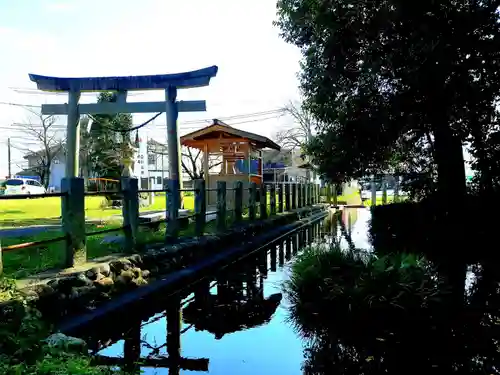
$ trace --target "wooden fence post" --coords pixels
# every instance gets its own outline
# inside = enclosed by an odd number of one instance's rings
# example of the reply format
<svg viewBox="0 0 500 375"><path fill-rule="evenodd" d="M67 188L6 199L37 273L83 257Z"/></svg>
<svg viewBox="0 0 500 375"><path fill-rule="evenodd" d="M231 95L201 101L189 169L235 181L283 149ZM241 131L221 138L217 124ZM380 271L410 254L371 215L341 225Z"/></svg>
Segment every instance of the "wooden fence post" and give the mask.
<svg viewBox="0 0 500 375"><path fill-rule="evenodd" d="M235 205L234 209L235 215L235 223L238 223L242 221L243 211L243 182L241 181L237 181L234 183Z"/></svg>
<svg viewBox="0 0 500 375"><path fill-rule="evenodd" d="M205 180L201 179L197 179L194 181L195 197L195 232L197 236L201 236L204 234L206 219L206 205L205 184Z"/></svg>
<svg viewBox="0 0 500 375"><path fill-rule="evenodd" d="M3 273L3 256L2 251L1 238L0 240L0 277Z"/></svg>
<svg viewBox="0 0 500 375"><path fill-rule="evenodd" d="M382 204L385 205L387 204L387 189L386 176L385 174L382 178Z"/></svg>
<svg viewBox="0 0 500 375"><path fill-rule="evenodd" d="M276 215L276 185L273 183L270 187L270 215L272 216Z"/></svg>
<svg viewBox="0 0 500 375"><path fill-rule="evenodd" d="M125 246L127 251L131 252L136 248L137 242L137 238L139 227L139 201L138 182L137 178L123 177L121 178L122 204L122 211L125 240Z"/></svg>
<svg viewBox="0 0 500 375"><path fill-rule="evenodd" d="M290 183L286 183L285 185L284 183L285 199L285 211L287 211L287 212L291 210L291 190L290 192L291 185Z"/></svg>
<svg viewBox="0 0 500 375"><path fill-rule="evenodd" d="M69 268L87 262L85 226L85 208L84 179L82 178L70 177L72 178L63 178L61 182L63 195L62 198L62 223L63 231L67 238L66 243L65 260L64 258L65 267Z"/></svg>
<svg viewBox="0 0 500 375"><path fill-rule="evenodd" d="M376 206L376 201L377 193L375 177L373 174L371 184L371 206Z"/></svg>
<svg viewBox="0 0 500 375"><path fill-rule="evenodd" d="M333 199L333 205L336 206L337 206L338 202L337 189L337 184L334 184L333 187L333 193L332 191Z"/></svg>
<svg viewBox="0 0 500 375"><path fill-rule="evenodd" d="M170 179L168 179L167 184L167 226L166 237L167 241L177 239L179 232L178 212L179 208L179 200L180 198L178 188L178 181Z"/></svg>
<svg viewBox="0 0 500 375"><path fill-rule="evenodd" d="M399 187L400 183L399 179L399 175L396 175L395 178L394 194L394 198L393 199L394 203L398 203L399 201Z"/></svg>
<svg viewBox="0 0 500 375"><path fill-rule="evenodd" d="M291 199L291 208L294 209L298 208L298 200L297 195L298 197L298 190L296 182L291 185L292 190Z"/></svg>
<svg viewBox="0 0 500 375"><path fill-rule="evenodd" d="M307 205L306 198L306 184L308 183L305 183L301 185L302 194L301 199L302 197L302 207L305 207Z"/></svg>
<svg viewBox="0 0 500 375"><path fill-rule="evenodd" d="M217 181L217 207L216 222L216 226L218 231L224 231L226 228L226 221L227 217L226 212L226 181Z"/></svg>
<svg viewBox="0 0 500 375"><path fill-rule="evenodd" d="M297 189L297 208L301 208L302 206L302 184L298 184Z"/></svg>
<svg viewBox="0 0 500 375"><path fill-rule="evenodd" d="M260 198L259 202L260 204L260 219L266 219L267 217L267 188L266 186L263 182L260 187Z"/></svg>
<svg viewBox="0 0 500 375"><path fill-rule="evenodd" d="M255 220L256 216L256 198L257 186L255 182L251 182L249 186L249 208L248 206L249 218L251 220Z"/></svg>
<svg viewBox="0 0 500 375"><path fill-rule="evenodd" d="M284 189L285 185L284 184L280 184L278 187L279 191L278 198L278 211L279 213L283 213L284 211L284 193L285 193Z"/></svg>

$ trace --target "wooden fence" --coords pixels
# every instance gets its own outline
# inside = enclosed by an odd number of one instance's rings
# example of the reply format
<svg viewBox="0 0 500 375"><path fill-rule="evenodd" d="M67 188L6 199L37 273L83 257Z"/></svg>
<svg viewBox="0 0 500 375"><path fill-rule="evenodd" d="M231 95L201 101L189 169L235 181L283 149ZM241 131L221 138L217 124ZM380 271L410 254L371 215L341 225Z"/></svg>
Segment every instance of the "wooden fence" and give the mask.
<svg viewBox="0 0 500 375"><path fill-rule="evenodd" d="M171 181L166 180L167 189L155 190L139 190L137 178L121 178L121 190L102 192L85 192L83 178L71 178L62 180L62 192L36 195L1 195L0 200L54 197L61 197L63 235L46 240L23 243L2 248L0 243L0 274L2 269L2 252L12 251L40 246L60 241L65 241L64 266L69 268L87 261L86 246L86 238L90 236L123 231L125 240L124 250L133 251L137 246L139 227L151 224L139 222L139 195L145 193L166 193L167 206L165 216L160 222L166 223L166 241L173 242L179 237L180 227L183 221L194 221L194 230L196 237L204 234L208 216L215 216L217 231L225 231L228 227L227 218L229 213L233 218L233 226L241 223L246 212L246 220L265 219L280 213L317 204L321 201L320 195L325 195L324 200L330 203L333 189L329 187L320 189L319 185L310 183L302 184L288 183L282 184L262 185L250 184L248 188L248 203L243 202L243 183L237 180L232 187L226 186L226 181L218 181L216 190L217 202L215 211L207 210L206 193L212 189L206 189L204 180L194 180L193 189L185 189L175 194L167 187L172 186ZM121 196L122 204L123 226L116 228L86 232L85 219L85 196L102 196L110 194ZM183 192L194 192L194 211L179 216L179 195ZM232 194L230 209L226 204L229 194Z"/></svg>

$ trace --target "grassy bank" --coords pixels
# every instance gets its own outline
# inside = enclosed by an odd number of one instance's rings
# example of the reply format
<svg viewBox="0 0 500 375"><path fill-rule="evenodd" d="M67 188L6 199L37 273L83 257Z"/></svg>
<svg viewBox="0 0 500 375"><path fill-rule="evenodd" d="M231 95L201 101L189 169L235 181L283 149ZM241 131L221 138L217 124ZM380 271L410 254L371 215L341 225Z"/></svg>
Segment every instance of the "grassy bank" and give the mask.
<svg viewBox="0 0 500 375"><path fill-rule="evenodd" d="M33 225L39 225L56 224L60 222L61 212L61 198L57 197L48 197L48 198L13 200L0 200L0 227L17 227ZM121 216L121 209L105 208L105 198L98 196L85 197L85 214L87 219L100 220L108 220L114 216ZM146 207L141 207L140 211L162 210L166 208L166 196L156 196L153 204ZM184 201L186 209L194 209L194 196L185 196Z"/></svg>
<svg viewBox="0 0 500 375"><path fill-rule="evenodd" d="M487 294L480 289L484 279L471 289L471 294L459 310L449 303L450 286L445 282L435 265L420 255L404 254L391 254L379 257L372 253L355 250L349 252L334 246L312 248L299 255L292 267L291 279L283 286L290 302L290 318L300 333L310 341L305 353L304 374L350 373L354 374L369 373L408 374L445 373L482 374L495 373L500 359L498 345L500 321L498 311L492 306L498 306L498 294ZM479 296L484 297L482 306L476 302ZM411 363L401 359L411 356Z"/></svg>
<svg viewBox="0 0 500 375"><path fill-rule="evenodd" d="M41 320L40 313L26 301L22 295L16 290L13 282L0 277L0 302L9 299L9 308L3 307L0 311L1 318L0 323L0 373L7 375L19 375L23 374L36 375L62 374L67 375L109 375L122 373L105 367L95 367L91 365L91 359L87 352L85 343L78 340L66 337L66 341L61 340L49 342L45 340L51 333L51 328Z"/></svg>
<svg viewBox="0 0 500 375"><path fill-rule="evenodd" d="M64 260L65 243L60 241L26 249L3 251L3 260L4 275L17 279L29 276L43 271L62 267ZM87 236L87 256L89 260L119 253L125 253L123 242L123 230L110 233ZM166 223L161 223L157 229L153 230L146 226L141 226L138 236L138 249L151 244L161 243L165 240L167 227ZM47 240L64 235L60 229L53 229L31 235L3 238L1 243L3 247L24 243ZM119 221L108 221L103 224L87 223L86 228L87 233L117 228L123 224ZM187 227L180 230L179 236L195 236L195 223L191 221ZM215 220L206 223L205 234L217 233L217 225ZM231 227L234 223L234 212L229 212L227 218L226 226ZM248 220L248 213L244 210L243 221ZM268 207L268 216L270 211ZM259 217L257 209L257 218Z"/></svg>

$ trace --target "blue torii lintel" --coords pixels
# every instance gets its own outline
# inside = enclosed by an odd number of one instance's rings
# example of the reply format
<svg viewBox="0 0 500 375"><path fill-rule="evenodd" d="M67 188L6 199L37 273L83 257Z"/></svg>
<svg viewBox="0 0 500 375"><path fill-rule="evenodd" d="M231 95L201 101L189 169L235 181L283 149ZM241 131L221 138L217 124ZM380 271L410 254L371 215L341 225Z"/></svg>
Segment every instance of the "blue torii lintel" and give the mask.
<svg viewBox="0 0 500 375"><path fill-rule="evenodd" d="M181 73L157 75L137 76L105 77L84 77L74 78L52 77L33 74L29 74L30 80L36 83L39 90L46 91L60 91L64 92L73 91L125 91L136 90L165 89L169 87L175 87L179 89L208 86L211 78L216 76L218 70L218 66L212 66L203 69Z"/></svg>

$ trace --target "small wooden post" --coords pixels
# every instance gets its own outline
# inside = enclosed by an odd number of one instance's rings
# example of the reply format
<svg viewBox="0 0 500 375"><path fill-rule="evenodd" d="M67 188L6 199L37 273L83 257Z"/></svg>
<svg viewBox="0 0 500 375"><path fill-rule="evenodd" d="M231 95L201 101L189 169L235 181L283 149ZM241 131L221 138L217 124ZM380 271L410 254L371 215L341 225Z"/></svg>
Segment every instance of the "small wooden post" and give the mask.
<svg viewBox="0 0 500 375"><path fill-rule="evenodd" d="M395 177L394 195L394 203L400 202L399 201L399 177L397 174Z"/></svg>
<svg viewBox="0 0 500 375"><path fill-rule="evenodd" d="M256 216L256 198L257 186L255 182L251 182L249 186L249 204L248 208L249 212L249 220L255 220Z"/></svg>
<svg viewBox="0 0 500 375"><path fill-rule="evenodd" d="M197 179L194 181L195 195L195 232L197 236L201 236L204 234L206 219L206 205L205 184L205 180L201 179Z"/></svg>
<svg viewBox="0 0 500 375"><path fill-rule="evenodd" d="M387 188L386 177L385 174L382 178L382 204L385 205L387 204Z"/></svg>
<svg viewBox="0 0 500 375"><path fill-rule="evenodd" d="M217 181L217 207L216 226L218 231L224 231L226 228L226 216L227 218L226 211L226 181Z"/></svg>
<svg viewBox="0 0 500 375"><path fill-rule="evenodd" d="M270 188L270 215L272 216L276 215L276 185L273 183Z"/></svg>
<svg viewBox="0 0 500 375"><path fill-rule="evenodd" d="M315 198L316 204L320 203L320 201L321 191L320 186L321 185L317 184L315 186Z"/></svg>
<svg viewBox="0 0 500 375"><path fill-rule="evenodd" d="M123 196L122 199L122 211L126 250L131 252L135 249L137 242L137 238L139 226L139 209L138 182L137 178L123 177L121 179L121 188Z"/></svg>
<svg viewBox="0 0 500 375"><path fill-rule="evenodd" d="M327 204L331 204L332 202L332 190L331 184L327 184L326 187L326 202Z"/></svg>
<svg viewBox="0 0 500 375"><path fill-rule="evenodd" d="M297 195L298 197L298 190L296 182L291 185L292 190L291 201L291 209L295 209L298 208L298 200Z"/></svg>
<svg viewBox="0 0 500 375"><path fill-rule="evenodd" d="M0 277L3 273L3 256L2 252L1 239L0 240Z"/></svg>
<svg viewBox="0 0 500 375"><path fill-rule="evenodd" d="M284 190L285 185L284 184L280 184L278 188L279 188L278 199L278 211L279 213L283 213L284 211L284 200L283 202L284 197L284 193L286 194ZM289 190L288 191L289 193Z"/></svg>
<svg viewBox="0 0 500 375"><path fill-rule="evenodd" d="M371 187L371 206L376 206L376 192L377 192L375 179L375 175L372 176Z"/></svg>
<svg viewBox="0 0 500 375"><path fill-rule="evenodd" d="M302 208L303 206L302 196L303 192L302 188L302 184L298 184L297 189L297 208Z"/></svg>
<svg viewBox="0 0 500 375"><path fill-rule="evenodd" d="M242 221L243 209L243 182L241 181L237 181L234 183L235 201L235 222L238 223Z"/></svg>
<svg viewBox="0 0 500 375"><path fill-rule="evenodd" d="M260 187L260 219L266 219L267 217L267 187L263 182Z"/></svg>
<svg viewBox="0 0 500 375"><path fill-rule="evenodd" d="M178 180L168 179L167 184L167 219L168 217L166 236L167 241L177 239L179 231L178 214L179 206L179 201Z"/></svg>
<svg viewBox="0 0 500 375"><path fill-rule="evenodd" d="M87 262L85 226L85 207L84 184L84 179L73 177L71 178L63 178L61 182L63 195L62 198L62 221L63 231L66 236L66 250L64 263L66 268L69 268Z"/></svg>
<svg viewBox="0 0 500 375"><path fill-rule="evenodd" d="M302 191L302 207L305 207L307 205L306 196L306 183L305 183L301 185Z"/></svg>
<svg viewBox="0 0 500 375"><path fill-rule="evenodd" d="M290 187L291 187L290 183L286 183L285 185L284 183L285 199L285 211L287 211L287 212L291 210L291 196Z"/></svg>
<svg viewBox="0 0 500 375"><path fill-rule="evenodd" d="M332 194L333 198L333 205L336 206L337 206L338 202L337 189L337 184L334 184L333 186L333 190Z"/></svg>

